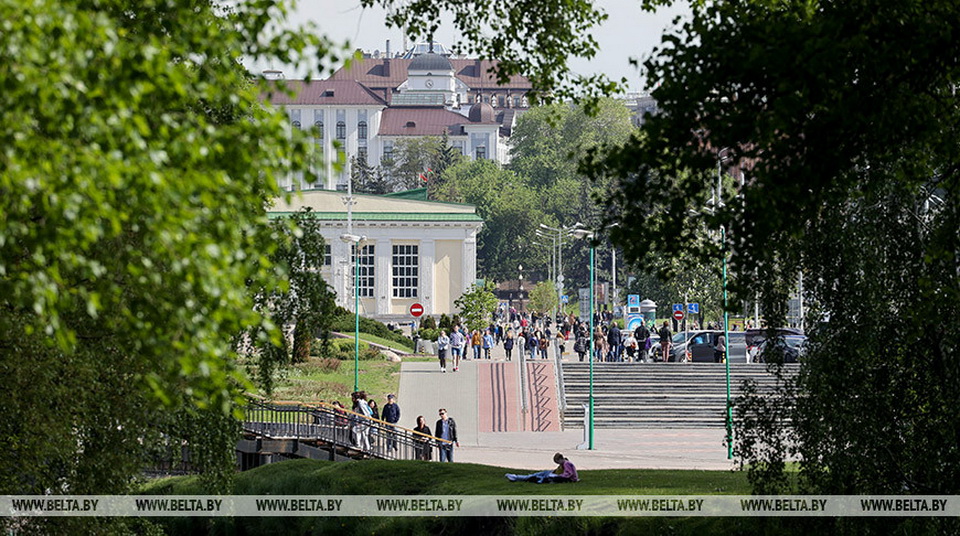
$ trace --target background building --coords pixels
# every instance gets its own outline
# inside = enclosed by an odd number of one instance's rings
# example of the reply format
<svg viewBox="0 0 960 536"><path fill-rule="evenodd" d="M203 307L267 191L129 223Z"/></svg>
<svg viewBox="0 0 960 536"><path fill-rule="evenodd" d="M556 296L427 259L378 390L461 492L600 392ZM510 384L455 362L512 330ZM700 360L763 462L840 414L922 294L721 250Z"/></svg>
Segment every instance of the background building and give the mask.
<svg viewBox="0 0 960 536"><path fill-rule="evenodd" d="M447 135L451 145L471 159L489 159L505 164L509 157L509 139L518 114L529 108L527 96L532 84L523 76L512 76L506 84L498 84L491 70L495 62L472 59L452 58L439 44L429 45L419 44L401 56L391 57L389 51L382 57L367 55L338 70L326 80L313 81L289 80L283 81L293 92L293 96L278 91L265 96L272 104L284 107L294 128L317 129L316 148L324 169L318 170L323 178L323 184L304 184L301 178L290 176L282 186L288 189L306 188L345 189L350 176L350 157L363 157L370 166L380 165L382 159L391 155L397 142L403 138ZM342 170L334 171L333 162L345 162Z"/></svg>

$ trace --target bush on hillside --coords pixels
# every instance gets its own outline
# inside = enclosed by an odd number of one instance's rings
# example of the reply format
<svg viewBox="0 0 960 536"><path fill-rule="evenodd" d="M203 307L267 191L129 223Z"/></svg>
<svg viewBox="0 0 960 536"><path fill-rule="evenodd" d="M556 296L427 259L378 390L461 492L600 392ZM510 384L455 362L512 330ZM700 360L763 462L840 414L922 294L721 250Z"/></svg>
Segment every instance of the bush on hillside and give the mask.
<svg viewBox="0 0 960 536"><path fill-rule="evenodd" d="M435 328L425 328L418 330L418 337L425 340L435 341L439 338L440 330Z"/></svg>
<svg viewBox="0 0 960 536"><path fill-rule="evenodd" d="M448 317L444 312L440 317L438 324L438 328L449 332L452 328L453 325L450 317Z"/></svg>
<svg viewBox="0 0 960 536"><path fill-rule="evenodd" d="M437 329L437 325L435 319L431 316L427 316L422 319L420 327L423 329Z"/></svg>
<svg viewBox="0 0 960 536"><path fill-rule="evenodd" d="M387 340L410 346L411 344L411 339L405 336L397 330L391 330L384 324L375 320L361 316L359 320L359 327L361 332L377 336ZM331 330L343 333L353 333L355 329L355 325L356 319L354 314L342 308L338 308L332 321L330 327Z"/></svg>

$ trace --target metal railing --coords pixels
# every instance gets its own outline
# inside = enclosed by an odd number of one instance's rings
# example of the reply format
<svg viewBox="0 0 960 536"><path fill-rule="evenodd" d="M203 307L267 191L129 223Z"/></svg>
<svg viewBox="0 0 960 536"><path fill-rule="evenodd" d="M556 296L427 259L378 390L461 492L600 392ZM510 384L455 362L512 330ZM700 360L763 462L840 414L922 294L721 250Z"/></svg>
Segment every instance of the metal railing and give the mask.
<svg viewBox="0 0 960 536"><path fill-rule="evenodd" d="M323 403L308 405L295 402L271 402L250 398L242 428L245 432L263 438L278 440L285 439L316 443L342 450L350 457L370 457L384 459L417 459L422 460L439 459L438 453L433 453L441 445L451 442L348 410L331 404Z"/></svg>

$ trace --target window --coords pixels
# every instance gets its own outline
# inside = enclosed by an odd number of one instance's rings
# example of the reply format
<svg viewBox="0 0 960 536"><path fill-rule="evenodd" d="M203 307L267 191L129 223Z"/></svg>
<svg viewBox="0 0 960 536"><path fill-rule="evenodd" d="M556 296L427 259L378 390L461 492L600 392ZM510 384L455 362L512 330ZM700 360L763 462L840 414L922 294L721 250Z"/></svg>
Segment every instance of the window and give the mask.
<svg viewBox="0 0 960 536"><path fill-rule="evenodd" d="M362 160L363 162L367 162L368 155L367 152L367 147L363 146L359 147L358 148L357 156L358 160Z"/></svg>
<svg viewBox="0 0 960 536"><path fill-rule="evenodd" d="M346 138L346 126L344 121L338 121L336 125L336 138L342 140Z"/></svg>
<svg viewBox="0 0 960 536"><path fill-rule="evenodd" d="M482 146L478 147L476 147L476 160L481 160L486 159L486 147Z"/></svg>
<svg viewBox="0 0 960 536"><path fill-rule="evenodd" d="M332 266L332 253L330 244L325 244L324 249L324 257L323 266Z"/></svg>
<svg viewBox="0 0 960 536"><path fill-rule="evenodd" d="M301 127L301 122L297 120L296 120L292 122L293 126L297 129L300 129Z"/></svg>
<svg viewBox="0 0 960 536"><path fill-rule="evenodd" d="M364 298L373 297L374 279L375 279L374 268L375 259L374 252L374 245L366 245L361 248L359 260L359 296ZM357 270L356 264L356 245L351 245L351 270ZM354 277L350 277L351 286L353 285Z"/></svg>
<svg viewBox="0 0 960 536"><path fill-rule="evenodd" d="M367 139L367 121L360 121L358 124L358 138L363 140Z"/></svg>
<svg viewBox="0 0 960 536"><path fill-rule="evenodd" d="M314 125L317 131L318 131L317 138L322 140L323 138L323 121L321 120L317 120Z"/></svg>
<svg viewBox="0 0 960 536"><path fill-rule="evenodd" d="M393 297L402 298L414 298L418 297L419 273L419 258L417 245L392 245L392 277Z"/></svg>
<svg viewBox="0 0 960 536"><path fill-rule="evenodd" d="M522 106L522 97L520 96L514 96L513 99L513 107L518 108Z"/></svg>

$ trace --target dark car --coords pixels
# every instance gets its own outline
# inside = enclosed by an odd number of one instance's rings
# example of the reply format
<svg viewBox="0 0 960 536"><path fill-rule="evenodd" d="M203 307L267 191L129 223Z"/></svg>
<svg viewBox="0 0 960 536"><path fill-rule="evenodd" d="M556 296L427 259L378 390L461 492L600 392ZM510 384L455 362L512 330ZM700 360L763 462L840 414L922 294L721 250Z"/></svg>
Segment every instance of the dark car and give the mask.
<svg viewBox="0 0 960 536"><path fill-rule="evenodd" d="M800 335L785 335L785 336L768 339L762 342L755 358L755 362L764 362L773 358L774 352L777 354L782 354L784 363L798 363L803 358L807 337Z"/></svg>
<svg viewBox="0 0 960 536"><path fill-rule="evenodd" d="M803 336L805 332L796 328L774 328L770 329L764 328L762 329L748 329L744 331L746 344L746 350L747 360L751 362L758 362L757 357L759 353L759 348L768 337L773 335L784 336Z"/></svg>
<svg viewBox="0 0 960 536"><path fill-rule="evenodd" d="M697 330L699 331L679 332L674 335L669 360L673 362L715 362L714 354L718 337L724 332L717 330ZM746 363L746 346L744 332L729 331L728 357L731 363Z"/></svg>

